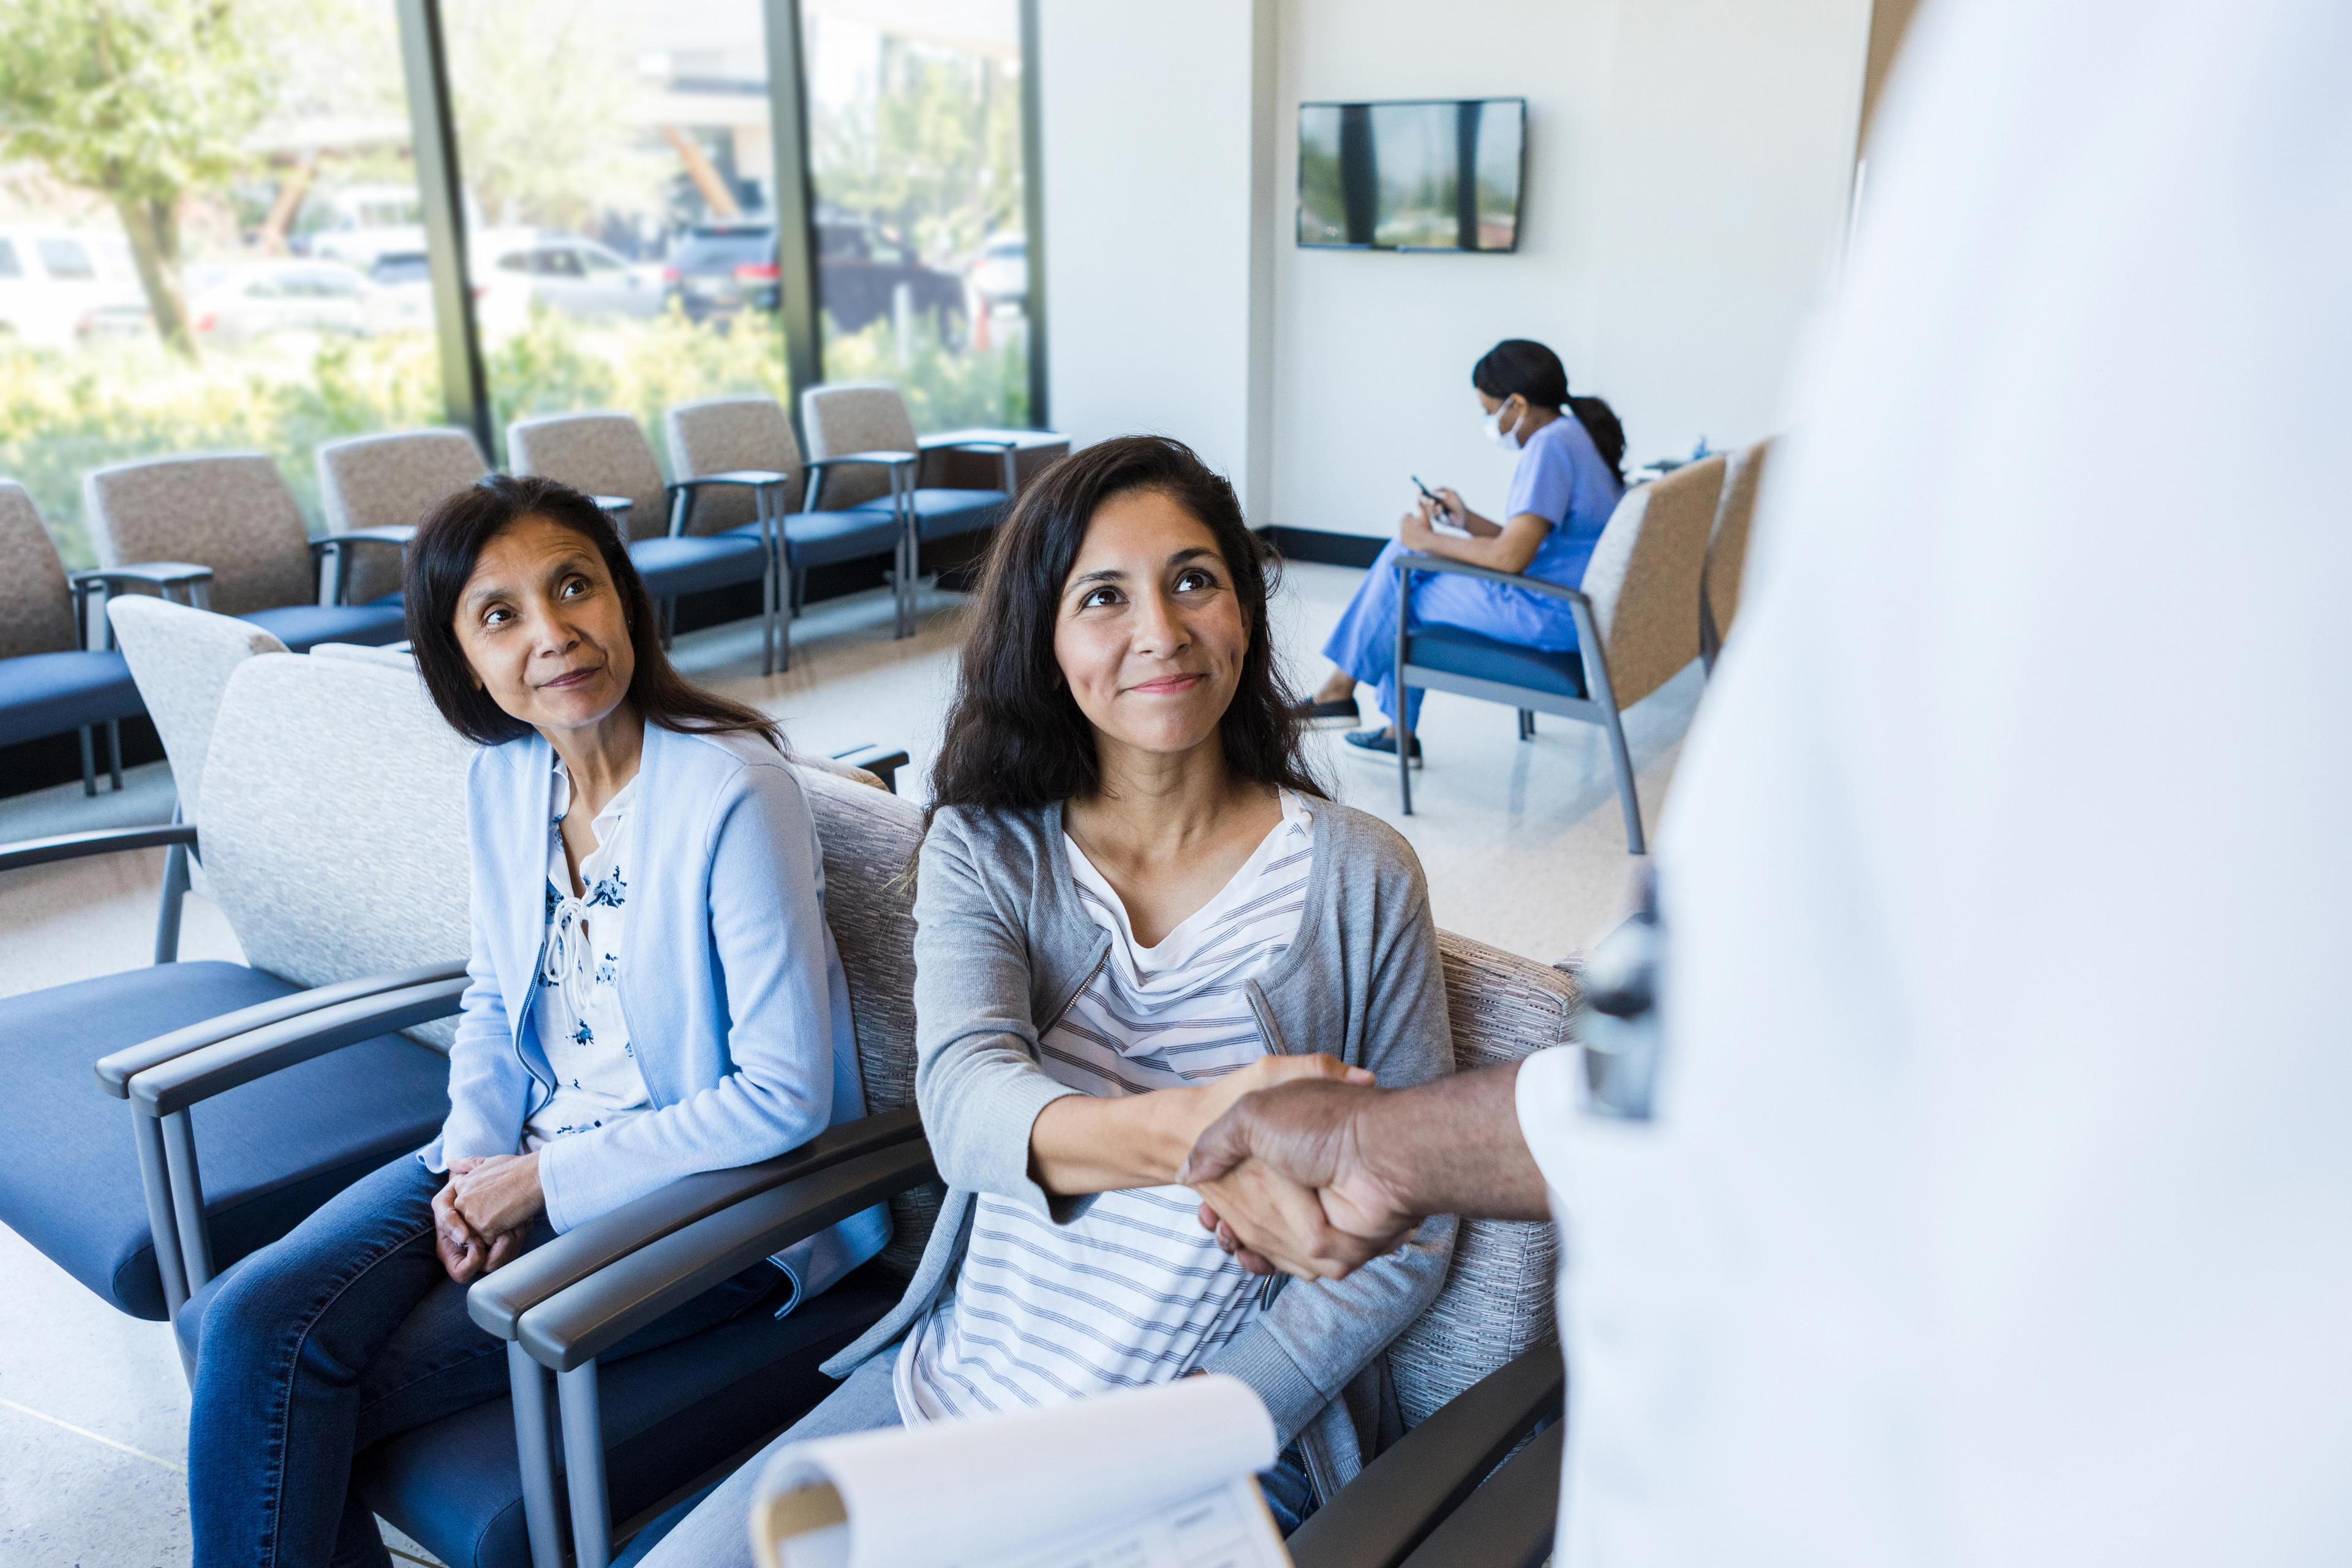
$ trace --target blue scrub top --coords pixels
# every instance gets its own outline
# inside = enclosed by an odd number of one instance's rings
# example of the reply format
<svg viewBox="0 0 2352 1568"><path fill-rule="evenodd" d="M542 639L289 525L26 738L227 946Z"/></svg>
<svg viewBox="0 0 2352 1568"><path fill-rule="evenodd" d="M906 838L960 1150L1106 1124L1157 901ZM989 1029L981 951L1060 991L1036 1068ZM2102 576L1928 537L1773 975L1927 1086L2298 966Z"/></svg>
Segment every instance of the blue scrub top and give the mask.
<svg viewBox="0 0 2352 1568"><path fill-rule="evenodd" d="M1552 522L1526 574L1570 587L1580 586L1594 549L1622 493L1622 488L1579 419L1565 412L1529 438L1517 461L1502 521L1530 512Z"/></svg>

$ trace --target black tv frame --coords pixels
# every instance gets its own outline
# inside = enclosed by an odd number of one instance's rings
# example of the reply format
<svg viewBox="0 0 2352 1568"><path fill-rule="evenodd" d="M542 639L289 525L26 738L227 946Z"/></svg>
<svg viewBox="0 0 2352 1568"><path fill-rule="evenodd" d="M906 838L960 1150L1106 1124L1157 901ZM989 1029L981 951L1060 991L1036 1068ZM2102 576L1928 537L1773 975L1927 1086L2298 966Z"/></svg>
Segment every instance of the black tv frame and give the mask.
<svg viewBox="0 0 2352 1568"><path fill-rule="evenodd" d="M1517 252L1527 205L1528 100L1523 95L1475 98L1444 97L1377 100L1301 100L1295 107L1301 114L1307 110L1443 105L1515 103L1519 106L1521 134L1518 153L1517 186L1511 245L1502 247L1447 246L1386 245L1370 242L1308 242L1302 237L1304 211L1302 170L1294 169L1294 247L1304 249L1454 255L1506 255Z"/></svg>

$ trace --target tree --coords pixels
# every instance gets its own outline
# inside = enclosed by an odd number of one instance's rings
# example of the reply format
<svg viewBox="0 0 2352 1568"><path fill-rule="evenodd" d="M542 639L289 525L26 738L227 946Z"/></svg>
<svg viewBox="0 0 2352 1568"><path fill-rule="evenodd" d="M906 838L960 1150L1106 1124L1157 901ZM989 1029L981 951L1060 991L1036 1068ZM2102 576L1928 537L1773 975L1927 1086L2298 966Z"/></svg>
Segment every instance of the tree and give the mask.
<svg viewBox="0 0 2352 1568"><path fill-rule="evenodd" d="M8 0L5 45L0 45L0 156L37 161L62 182L101 193L112 203L122 223L159 334L169 348L192 360L197 355L182 278L180 205L188 191L222 185L247 163L242 142L259 121L268 101L267 60L234 0Z"/></svg>

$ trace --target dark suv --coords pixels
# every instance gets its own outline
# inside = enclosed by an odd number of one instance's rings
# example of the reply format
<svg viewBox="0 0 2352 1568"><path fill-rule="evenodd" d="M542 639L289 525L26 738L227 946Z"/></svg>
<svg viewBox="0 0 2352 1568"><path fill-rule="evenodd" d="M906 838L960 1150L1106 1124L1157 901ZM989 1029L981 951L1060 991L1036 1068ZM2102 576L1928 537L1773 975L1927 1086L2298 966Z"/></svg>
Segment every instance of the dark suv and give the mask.
<svg viewBox="0 0 2352 1568"><path fill-rule="evenodd" d="M819 302L841 332L855 332L891 314L896 289L906 284L914 313L935 313L942 338L961 340L966 309L962 279L955 275L923 266L911 251L869 223L846 218L822 218L817 225ZM664 274L668 289L691 321L723 320L746 308L772 311L779 308L780 286L774 226L766 221L712 222L692 226Z"/></svg>

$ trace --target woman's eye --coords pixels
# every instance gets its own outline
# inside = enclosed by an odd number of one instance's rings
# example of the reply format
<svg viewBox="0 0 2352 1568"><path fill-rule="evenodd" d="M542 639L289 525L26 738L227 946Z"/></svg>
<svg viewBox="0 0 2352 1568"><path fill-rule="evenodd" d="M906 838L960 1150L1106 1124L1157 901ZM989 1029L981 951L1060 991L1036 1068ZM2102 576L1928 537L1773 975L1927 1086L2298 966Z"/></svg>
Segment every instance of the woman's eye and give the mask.
<svg viewBox="0 0 2352 1568"><path fill-rule="evenodd" d="M560 592L563 597L575 597L588 591L590 585L584 577L574 577L566 581Z"/></svg>
<svg viewBox="0 0 2352 1568"><path fill-rule="evenodd" d="M1182 593L1202 591L1215 586L1215 581L1213 575L1203 569L1194 568L1181 573L1176 582L1176 592Z"/></svg>
<svg viewBox="0 0 2352 1568"><path fill-rule="evenodd" d="M512 612L504 606L498 606L487 611L482 616L483 624L487 626L495 626L502 625L512 618Z"/></svg>
<svg viewBox="0 0 2352 1568"><path fill-rule="evenodd" d="M1081 600L1080 608L1084 609L1105 606L1118 603L1117 590L1107 587L1099 587L1087 593Z"/></svg>

